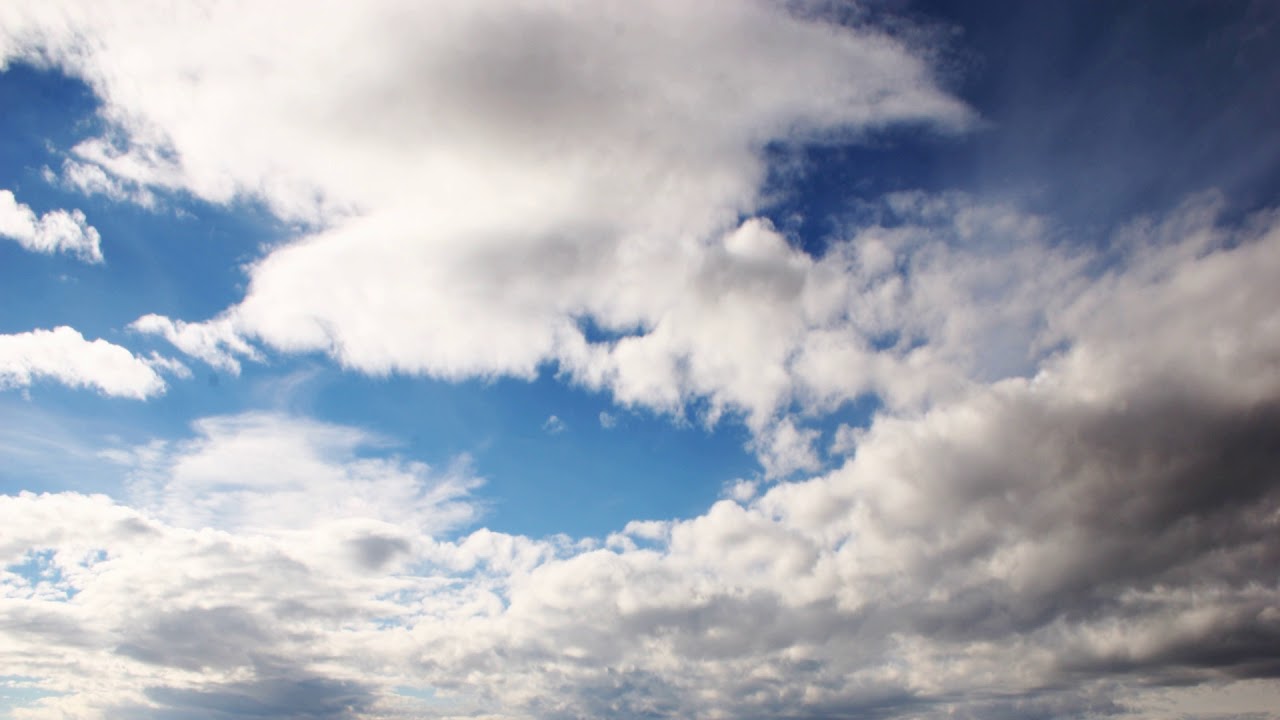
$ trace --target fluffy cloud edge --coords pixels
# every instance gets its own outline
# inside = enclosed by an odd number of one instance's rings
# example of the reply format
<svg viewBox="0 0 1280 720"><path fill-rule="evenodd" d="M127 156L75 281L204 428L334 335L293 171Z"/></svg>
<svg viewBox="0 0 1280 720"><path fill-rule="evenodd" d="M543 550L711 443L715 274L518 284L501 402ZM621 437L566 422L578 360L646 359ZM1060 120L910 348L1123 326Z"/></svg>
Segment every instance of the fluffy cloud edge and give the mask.
<svg viewBox="0 0 1280 720"><path fill-rule="evenodd" d="M91 388L106 396L144 400L164 393L167 386L160 373L165 372L183 376L189 376L189 370L179 361L153 353L150 357L137 356L125 348L102 339L88 340L78 331L68 326L59 326L52 329L38 329L21 333L0 335L0 388L27 388L42 380L49 380L74 388Z"/></svg>
<svg viewBox="0 0 1280 720"><path fill-rule="evenodd" d="M46 254L65 253L89 264L101 264L104 260L100 245L102 240L97 229L87 223L86 215L79 209L71 210L55 209L38 216L30 207L18 201L12 191L0 188L0 237L5 237L15 241L28 251Z"/></svg>

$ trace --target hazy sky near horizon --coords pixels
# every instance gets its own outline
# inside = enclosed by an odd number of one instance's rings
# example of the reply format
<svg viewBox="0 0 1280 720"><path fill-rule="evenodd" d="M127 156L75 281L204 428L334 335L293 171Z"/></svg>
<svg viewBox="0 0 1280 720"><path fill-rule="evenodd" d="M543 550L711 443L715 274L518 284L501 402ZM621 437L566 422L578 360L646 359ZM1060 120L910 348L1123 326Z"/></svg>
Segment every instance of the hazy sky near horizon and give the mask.
<svg viewBox="0 0 1280 720"><path fill-rule="evenodd" d="M614 0L208 2L18 0L0 5L0 719L773 718L1279 718L1280 694L1280 6L1266 2L816 2Z"/></svg>

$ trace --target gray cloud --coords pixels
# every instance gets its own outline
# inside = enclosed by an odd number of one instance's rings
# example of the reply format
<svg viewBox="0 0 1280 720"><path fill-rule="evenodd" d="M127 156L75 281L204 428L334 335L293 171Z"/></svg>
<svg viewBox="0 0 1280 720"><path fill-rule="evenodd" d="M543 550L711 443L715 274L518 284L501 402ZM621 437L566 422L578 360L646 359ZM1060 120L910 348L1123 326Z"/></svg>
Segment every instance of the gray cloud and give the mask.
<svg viewBox="0 0 1280 720"><path fill-rule="evenodd" d="M251 681L229 683L198 689L180 689L164 687L149 688L145 694L157 707L123 707L115 710L124 716L160 720L194 720L199 717L231 720L235 718L262 718L266 720L345 720L359 718L372 704L371 689L356 682L342 681L315 675L265 673Z"/></svg>
<svg viewBox="0 0 1280 720"><path fill-rule="evenodd" d="M122 643L116 648L115 652L146 663L195 670L213 667L223 669L252 665L255 649L268 645L270 637L257 619L241 607L224 606L209 608L190 608L163 613L150 613L142 619L142 626L125 629Z"/></svg>

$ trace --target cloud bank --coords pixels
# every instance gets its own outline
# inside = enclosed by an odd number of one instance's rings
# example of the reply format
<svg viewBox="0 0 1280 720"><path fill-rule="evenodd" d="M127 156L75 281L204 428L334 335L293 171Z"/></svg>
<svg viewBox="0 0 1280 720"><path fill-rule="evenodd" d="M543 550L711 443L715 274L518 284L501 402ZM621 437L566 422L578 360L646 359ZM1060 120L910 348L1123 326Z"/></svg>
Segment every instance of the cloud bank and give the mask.
<svg viewBox="0 0 1280 720"><path fill-rule="evenodd" d="M1271 213L1236 231L1205 223L1205 208L1190 207L1163 222L1131 226L1128 258L1078 292L1046 326L1077 337L1070 348L1054 353L1033 376L978 385L919 414L880 416L858 436L856 453L835 471L726 499L688 520L637 522L602 540L529 539L483 529L448 538L474 515L465 494L475 480L400 459L362 431L275 414L212 418L196 425L194 439L110 454L134 468L133 496L127 501L71 494L5 497L4 665L55 693L16 717L241 717L641 717L1147 717L1171 688L1201 685L1235 689L1267 708L1280 667L1276 580L1263 571L1279 562L1280 332L1274 276L1280 256L1280 216Z"/></svg>

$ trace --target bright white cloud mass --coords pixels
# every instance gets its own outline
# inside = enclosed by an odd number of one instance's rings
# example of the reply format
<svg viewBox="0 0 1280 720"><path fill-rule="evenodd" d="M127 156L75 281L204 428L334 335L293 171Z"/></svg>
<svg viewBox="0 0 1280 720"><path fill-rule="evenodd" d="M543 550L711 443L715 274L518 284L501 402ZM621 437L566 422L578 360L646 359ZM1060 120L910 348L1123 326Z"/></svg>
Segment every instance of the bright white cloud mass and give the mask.
<svg viewBox="0 0 1280 720"><path fill-rule="evenodd" d="M133 355L125 348L101 339L89 341L73 328L62 326L49 330L41 330L0 336L0 388L26 387L39 378L50 378L72 387L90 387L106 395L143 399L164 391L165 383L156 368L185 375L190 372L179 362L153 354L149 359Z"/></svg>
<svg viewBox="0 0 1280 720"><path fill-rule="evenodd" d="M31 0L0 5L0 97L25 103L41 121L3 125L0 233L22 245L5 257L0 358L3 423L59 416L98 470L56 482L25 476L32 455L0 474L0 718L1085 718L1273 718L1280 701L1280 144L1248 129L1274 127L1280 14L1251 4L1128 6L1104 23L1097 7L1000 5L958 16L926 3L610 2L69 3ZM721 499L649 515L644 496L680 492L676 469L720 464L712 445L728 435L754 467L697 480ZM1057 34L1061 10L1096 38L1016 43L1013 30ZM563 524L548 534L502 526L513 504ZM1190 141L1175 104L1196 123L1243 139ZM1186 62L1205 77L1170 85L1155 68ZM610 532L581 532L573 516L608 511ZM1068 188L1074 158L1094 158L1090 183ZM1150 129L1128 126L1129 99L1149 109ZM1080 118L1051 141L1042 117ZM693 432L705 451L675 442ZM254 221L280 232L263 242Z"/></svg>
<svg viewBox="0 0 1280 720"><path fill-rule="evenodd" d="M0 190L0 236L16 241L29 251L49 254L59 252L70 253L88 262L99 263L103 261L98 230L87 224L85 214L79 210L69 211L59 209L46 213L38 217L31 208L17 201L13 193L8 190Z"/></svg>

